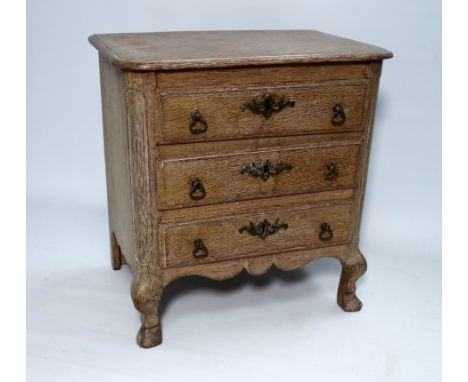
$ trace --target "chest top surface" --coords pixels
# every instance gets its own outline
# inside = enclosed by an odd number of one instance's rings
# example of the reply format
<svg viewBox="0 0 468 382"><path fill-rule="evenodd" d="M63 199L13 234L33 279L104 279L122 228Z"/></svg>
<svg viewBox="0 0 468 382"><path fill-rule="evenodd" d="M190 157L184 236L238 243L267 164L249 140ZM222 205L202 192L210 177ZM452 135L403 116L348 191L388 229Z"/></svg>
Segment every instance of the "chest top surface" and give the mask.
<svg viewBox="0 0 468 382"><path fill-rule="evenodd" d="M375 46L311 30L269 30L267 31L211 31L100 34L91 36L89 40L108 61L127 70L169 70L261 65L298 64L329 62L352 62L381 60L392 57L392 52Z"/></svg>

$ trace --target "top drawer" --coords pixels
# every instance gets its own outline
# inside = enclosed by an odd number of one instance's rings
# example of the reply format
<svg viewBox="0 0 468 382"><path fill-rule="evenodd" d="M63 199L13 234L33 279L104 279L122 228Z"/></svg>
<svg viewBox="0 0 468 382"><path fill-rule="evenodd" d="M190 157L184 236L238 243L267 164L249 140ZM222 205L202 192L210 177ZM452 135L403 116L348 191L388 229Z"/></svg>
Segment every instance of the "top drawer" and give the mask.
<svg viewBox="0 0 468 382"><path fill-rule="evenodd" d="M368 80L347 80L303 84L297 84L262 87L245 87L239 88L211 87L162 89L159 93L159 128L158 137L160 143L173 143L203 141L268 136L293 135L334 132L359 131L363 129L363 125L368 85Z"/></svg>

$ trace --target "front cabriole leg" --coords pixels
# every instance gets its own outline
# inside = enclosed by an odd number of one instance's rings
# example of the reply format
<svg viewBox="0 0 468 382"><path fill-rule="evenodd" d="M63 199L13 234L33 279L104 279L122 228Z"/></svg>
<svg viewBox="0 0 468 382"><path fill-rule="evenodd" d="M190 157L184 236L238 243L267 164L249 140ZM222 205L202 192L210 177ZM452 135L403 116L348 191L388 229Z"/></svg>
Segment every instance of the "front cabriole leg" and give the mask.
<svg viewBox="0 0 468 382"><path fill-rule="evenodd" d="M338 291L337 301L339 306L346 312L355 312L361 310L363 304L356 295L356 281L367 271L367 263L364 257L358 249L352 251L352 253L350 257L340 259L342 266L342 271Z"/></svg>
<svg viewBox="0 0 468 382"><path fill-rule="evenodd" d="M134 274L131 291L132 299L136 308L141 314L141 327L137 336L137 342L139 346L146 348L152 347L160 344L162 339L158 308L163 290L161 270L159 264L159 255L157 250L158 214L156 207L156 187L153 151L154 143L153 137L156 121L156 76L154 72L138 72L122 71L124 82L130 169L130 177L132 204L132 223L135 255L132 270Z"/></svg>
<svg viewBox="0 0 468 382"><path fill-rule="evenodd" d="M141 314L141 327L137 335L137 343L140 347L147 348L153 347L162 343L162 336L158 310L159 303L162 295L163 290L161 274L160 270L149 264L147 265L139 265L135 271L134 279L131 288L131 294L134 305Z"/></svg>

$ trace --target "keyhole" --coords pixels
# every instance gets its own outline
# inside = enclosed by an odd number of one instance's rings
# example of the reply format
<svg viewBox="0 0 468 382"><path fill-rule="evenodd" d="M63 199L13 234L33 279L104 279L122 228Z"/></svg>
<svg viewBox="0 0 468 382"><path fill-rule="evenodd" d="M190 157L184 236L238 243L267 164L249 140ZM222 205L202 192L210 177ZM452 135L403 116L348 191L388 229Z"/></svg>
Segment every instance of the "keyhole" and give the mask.
<svg viewBox="0 0 468 382"><path fill-rule="evenodd" d="M273 101L271 97L269 96L265 98L265 110L271 110L273 107Z"/></svg>

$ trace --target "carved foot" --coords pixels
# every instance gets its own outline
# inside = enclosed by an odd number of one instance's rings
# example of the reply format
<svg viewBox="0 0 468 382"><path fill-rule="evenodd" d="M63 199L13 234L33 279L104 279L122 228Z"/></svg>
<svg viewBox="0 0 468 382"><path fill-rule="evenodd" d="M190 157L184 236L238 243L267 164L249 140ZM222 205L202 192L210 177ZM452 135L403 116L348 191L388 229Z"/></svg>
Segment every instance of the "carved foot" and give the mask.
<svg viewBox="0 0 468 382"><path fill-rule="evenodd" d="M111 232L111 262L113 270L117 270L121 269L122 263L123 263L122 258L121 250L116 238L115 233Z"/></svg>
<svg viewBox="0 0 468 382"><path fill-rule="evenodd" d="M363 304L356 295L356 281L367 271L367 263L363 255L357 250L350 258L341 259L342 266L342 270L337 299L338 304L345 312L355 312L361 310Z"/></svg>
<svg viewBox="0 0 468 382"><path fill-rule="evenodd" d="M136 308L141 314L141 327L137 335L137 344L144 348L149 348L161 344L162 340L162 336L158 310L159 302L163 291L160 273L150 265L141 266L136 271L136 276L132 284L131 292L133 302Z"/></svg>
<svg viewBox="0 0 468 382"><path fill-rule="evenodd" d="M160 325L147 329L142 325L137 335L137 343L140 347L144 348L148 348L156 346L162 343L162 334Z"/></svg>

